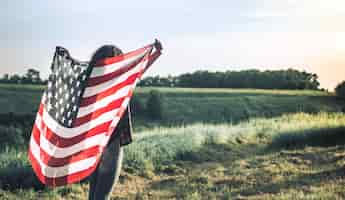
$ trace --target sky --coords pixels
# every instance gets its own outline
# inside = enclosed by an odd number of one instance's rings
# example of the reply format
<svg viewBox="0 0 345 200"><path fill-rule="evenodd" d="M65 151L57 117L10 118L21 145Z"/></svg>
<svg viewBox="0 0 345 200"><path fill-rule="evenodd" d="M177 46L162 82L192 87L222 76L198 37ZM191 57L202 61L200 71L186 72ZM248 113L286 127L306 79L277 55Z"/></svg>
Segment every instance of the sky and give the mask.
<svg viewBox="0 0 345 200"><path fill-rule="evenodd" d="M151 68L146 75L173 75L200 70L220 71L252 69L269 70L292 68L318 74L322 87L332 90L337 84L345 79L345 0L217 0L213 1L199 0L188 0L160 1L156 0L136 1L129 0L123 1L108 0L110 1L66 0L53 1L39 0L4 0L0 8L0 76L6 73L11 74L15 73L22 74L29 68L35 68L41 71L42 77L48 77L49 69L56 46L63 46L68 49L74 58L87 61L95 50L103 44L114 44L126 52L138 48L154 41L154 37L160 39L164 47L163 54Z"/></svg>

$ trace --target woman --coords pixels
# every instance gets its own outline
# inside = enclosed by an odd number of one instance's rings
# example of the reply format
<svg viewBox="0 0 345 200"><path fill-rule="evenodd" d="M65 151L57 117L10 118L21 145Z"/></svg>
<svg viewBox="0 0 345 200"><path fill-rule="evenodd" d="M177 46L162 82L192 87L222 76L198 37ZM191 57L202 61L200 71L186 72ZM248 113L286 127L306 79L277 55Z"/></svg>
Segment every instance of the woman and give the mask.
<svg viewBox="0 0 345 200"><path fill-rule="evenodd" d="M103 153L97 168L90 178L89 200L98 200L109 199L112 189L118 180L120 173L123 157L123 150L122 146L132 143L132 134L131 117L129 105L127 110L122 117L112 135ZM122 54L122 51L114 45L104 45L97 50L92 57L90 64L93 65L99 60L104 58L117 56ZM162 48L161 43L157 40L155 40L154 46L157 51L156 57L159 55ZM149 65L153 63L149 63Z"/></svg>
<svg viewBox="0 0 345 200"><path fill-rule="evenodd" d="M99 200L108 199L113 187L116 183L119 177L123 158L123 150L122 146L129 144L132 140L131 136L132 132L129 105L127 110L122 117L112 135L103 153L100 161L97 168L90 178L89 200ZM114 45L104 45L97 50L92 57L90 64L93 65L99 60L108 57L112 57L117 56L122 54L122 51Z"/></svg>

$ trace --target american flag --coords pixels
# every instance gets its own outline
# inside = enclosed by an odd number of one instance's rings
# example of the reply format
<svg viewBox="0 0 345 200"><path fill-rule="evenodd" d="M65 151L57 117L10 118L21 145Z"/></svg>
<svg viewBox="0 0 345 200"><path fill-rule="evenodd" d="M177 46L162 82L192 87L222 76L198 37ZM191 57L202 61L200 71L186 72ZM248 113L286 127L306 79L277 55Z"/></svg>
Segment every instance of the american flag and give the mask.
<svg viewBox="0 0 345 200"><path fill-rule="evenodd" d="M101 60L92 66L86 62L80 62L70 57L68 50L57 46L47 87L43 94L32 132L29 150L29 156L34 172L42 183L51 186L58 186L80 181L91 174L96 168L105 147L127 106L137 82L146 70L160 55L160 49L154 51L154 43L122 55Z"/></svg>

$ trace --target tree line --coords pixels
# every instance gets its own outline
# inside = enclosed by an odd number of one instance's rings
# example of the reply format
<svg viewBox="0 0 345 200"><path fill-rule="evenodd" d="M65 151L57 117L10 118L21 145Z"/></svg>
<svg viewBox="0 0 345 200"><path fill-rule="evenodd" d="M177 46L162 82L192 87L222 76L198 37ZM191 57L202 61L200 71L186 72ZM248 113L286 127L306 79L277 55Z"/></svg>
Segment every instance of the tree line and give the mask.
<svg viewBox="0 0 345 200"><path fill-rule="evenodd" d="M202 70L191 73L185 73L180 75L163 77L159 76L153 76L142 79L138 84L140 86L171 87L182 87L205 88L246 88L269 89L306 89L317 90L320 85L317 74L300 71L294 69L280 70L271 70L261 71L253 69L253 70L232 71L218 72L213 72Z"/></svg>
<svg viewBox="0 0 345 200"><path fill-rule="evenodd" d="M345 81L343 81L337 85L335 89L336 94L340 97L340 98L345 99ZM345 112L345 109L344 110Z"/></svg>
<svg viewBox="0 0 345 200"><path fill-rule="evenodd" d="M0 79L0 83L4 83L21 84L44 84L48 81L42 79L40 76L40 72L38 70L31 68L29 69L28 69L24 75L12 74L14 75L4 74Z"/></svg>
<svg viewBox="0 0 345 200"><path fill-rule="evenodd" d="M281 70L271 70L261 71L254 69L250 70L217 72L212 72L204 70L196 71L192 73L186 73L175 76L151 76L143 79L137 84L140 86L171 87L181 87L204 88L246 88L269 89L308 89L317 90L320 85L317 74L310 73L293 69ZM40 76L40 71L30 68L25 74L21 76L17 74L12 75L6 74L0 79L0 83L32 84L45 84L47 80L43 80Z"/></svg>

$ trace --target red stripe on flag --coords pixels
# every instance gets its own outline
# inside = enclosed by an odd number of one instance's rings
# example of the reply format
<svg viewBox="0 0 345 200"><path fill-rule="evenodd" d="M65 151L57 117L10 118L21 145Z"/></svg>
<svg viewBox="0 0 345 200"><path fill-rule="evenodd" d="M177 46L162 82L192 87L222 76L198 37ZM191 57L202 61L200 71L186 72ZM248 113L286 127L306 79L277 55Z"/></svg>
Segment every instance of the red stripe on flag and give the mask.
<svg viewBox="0 0 345 200"><path fill-rule="evenodd" d="M40 158L42 159L43 163L47 165L47 166L54 167L64 166L64 165L79 161L90 157L95 156L99 153L99 145L96 146L92 147L91 147L80 152L78 152L72 155L62 158L56 158L48 154L42 149L40 149ZM37 144L40 144L40 136L41 138L39 130L37 128L32 132L33 138Z"/></svg>
<svg viewBox="0 0 345 200"><path fill-rule="evenodd" d="M107 74L103 76L91 78L88 81L87 85L88 87L93 86L106 82L115 78L127 72L132 69L139 63L143 60L141 58L136 61L132 63L131 63L127 66L125 66L113 72Z"/></svg>
<svg viewBox="0 0 345 200"><path fill-rule="evenodd" d="M39 106L38 113L38 114L42 116L43 114L44 106L44 102L41 102Z"/></svg>
<svg viewBox="0 0 345 200"><path fill-rule="evenodd" d="M151 45L147 45L149 46L146 46L137 50L124 54L117 56L103 59L97 62L94 67L104 67L102 66L113 64L119 62L123 60L128 59L134 56L136 56L142 53L149 48L153 46Z"/></svg>
<svg viewBox="0 0 345 200"><path fill-rule="evenodd" d="M126 97L122 97L122 98L117 99L109 104L105 107L100 108L93 112L82 117L76 119L73 124L74 127L77 127L85 123L87 123L92 120L95 119L103 114L111 111L116 109L120 107L122 103L125 98Z"/></svg>
<svg viewBox="0 0 345 200"><path fill-rule="evenodd" d="M40 143L39 140L40 142L40 137L42 133L40 131L37 127L36 124L34 124L33 129L31 134L32 138L36 141L38 141L37 144L41 144Z"/></svg>
<svg viewBox="0 0 345 200"><path fill-rule="evenodd" d="M42 149L40 147L40 158L43 162L46 165L52 167L60 167L69 164L95 156L99 153L101 152L99 151L100 145L96 145L98 146L94 146L87 149L83 149L83 150L72 155L62 158L58 158L51 156ZM36 141L37 144L39 144L39 141Z"/></svg>
<svg viewBox="0 0 345 200"><path fill-rule="evenodd" d="M89 97L83 98L80 104L80 107L84 107L94 103L108 96L113 94L120 89L128 85L132 85L140 73L136 73L130 76L124 81L102 92L95 95Z"/></svg>
<svg viewBox="0 0 345 200"><path fill-rule="evenodd" d="M77 182L85 178L91 174L96 168L98 164L99 160L100 159L98 159L96 164L89 168L85 170L65 176L60 177L52 178L47 177L42 174L42 170L41 167L38 162L34 157L32 154L31 149L29 152L29 158L31 162L33 169L34 170L36 175L41 182L49 186L60 186L65 185L71 183Z"/></svg>
<svg viewBox="0 0 345 200"><path fill-rule="evenodd" d="M147 69L151 66L156 59L161 55L161 51L155 51L154 53L149 55L149 61L146 66L144 70L143 69L143 73L145 73Z"/></svg>
<svg viewBox="0 0 345 200"><path fill-rule="evenodd" d="M93 128L77 136L70 138L63 138L58 135L55 133L53 131L44 125L44 127L46 127L45 136L48 141L54 145L58 147L63 148L71 146L76 144L79 143L87 138L103 133L107 132L109 127L112 121L108 121ZM35 129L32 133L34 137L39 137L40 133L35 124Z"/></svg>

